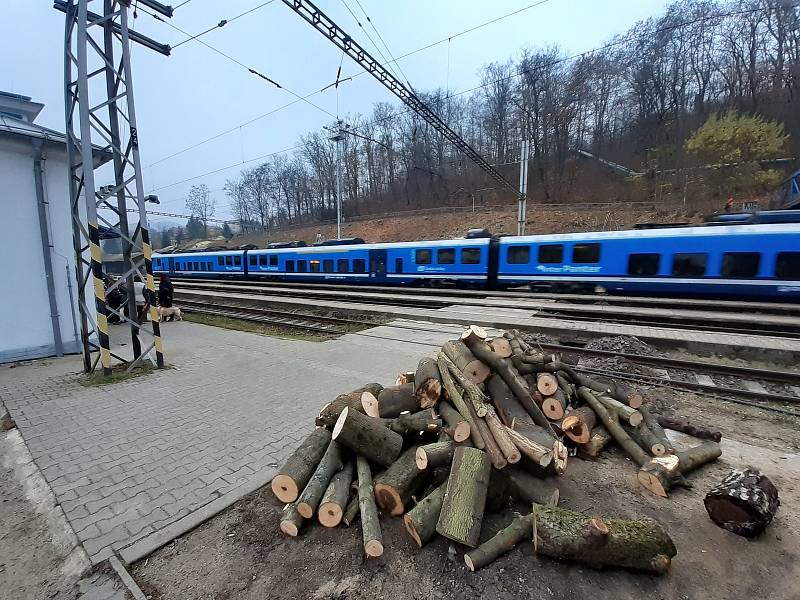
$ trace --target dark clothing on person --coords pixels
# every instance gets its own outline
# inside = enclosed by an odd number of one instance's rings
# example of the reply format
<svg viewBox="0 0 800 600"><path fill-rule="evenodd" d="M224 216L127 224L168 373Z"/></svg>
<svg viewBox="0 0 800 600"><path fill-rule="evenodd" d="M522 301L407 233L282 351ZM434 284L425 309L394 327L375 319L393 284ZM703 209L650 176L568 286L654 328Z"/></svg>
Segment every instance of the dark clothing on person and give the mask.
<svg viewBox="0 0 800 600"><path fill-rule="evenodd" d="M159 283L158 302L161 307L168 308L172 307L173 303L174 286L170 280L166 275L161 275Z"/></svg>

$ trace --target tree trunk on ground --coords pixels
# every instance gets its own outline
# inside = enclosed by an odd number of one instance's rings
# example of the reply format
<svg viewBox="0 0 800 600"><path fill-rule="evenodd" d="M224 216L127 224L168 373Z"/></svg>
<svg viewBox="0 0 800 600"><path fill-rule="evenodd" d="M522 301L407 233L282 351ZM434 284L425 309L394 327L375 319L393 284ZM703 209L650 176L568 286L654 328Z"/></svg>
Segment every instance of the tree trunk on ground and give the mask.
<svg viewBox="0 0 800 600"><path fill-rule="evenodd" d="M579 454L584 458L597 458L600 453L613 438L603 425L597 425L592 429L590 439L586 444L582 444L579 448Z"/></svg>
<svg viewBox="0 0 800 600"><path fill-rule="evenodd" d="M718 431L713 431L701 426L694 425L685 420L664 416L657 416L657 423L662 427L687 434L700 439L710 440L716 442L721 442L722 434Z"/></svg>
<svg viewBox="0 0 800 600"><path fill-rule="evenodd" d="M369 417L362 413L345 408L340 415L333 429L333 439L368 459L381 465L388 467L399 457L403 444L403 437L385 426L380 420Z"/></svg>
<svg viewBox="0 0 800 600"><path fill-rule="evenodd" d="M406 413L388 421L384 421L392 430L401 435L406 435L410 433L421 433L438 434L442 427L442 421L436 415L435 411L429 408L415 413Z"/></svg>
<svg viewBox="0 0 800 600"><path fill-rule="evenodd" d="M448 341L442 347L442 351L465 376L475 383L481 383L487 379L491 373L488 366L476 358L463 342L459 341Z"/></svg>
<svg viewBox="0 0 800 600"><path fill-rule="evenodd" d="M391 466L374 480L374 488L376 503L381 511L391 516L399 516L405 512L405 508L417 486L421 481L424 473L417 468L416 459L417 446L413 446L405 451Z"/></svg>
<svg viewBox="0 0 800 600"><path fill-rule="evenodd" d="M593 409L597 416L599 424L605 427L605 428L614 439L639 466L642 466L648 462L650 458L638 444L632 440L619 423L618 413L607 410L604 404L596 397L594 393L586 387L581 386L578 390L578 395L582 399Z"/></svg>
<svg viewBox="0 0 800 600"><path fill-rule="evenodd" d="M673 558L677 553L674 543L660 524L652 519L632 520L595 518L557 507L534 505L532 532L535 553L559 559L579 562L595 567L610 566L649 571L661 574L667 571Z"/></svg>
<svg viewBox="0 0 800 600"><path fill-rule="evenodd" d="M640 412L612 398L602 395L596 395L594 396L609 410L616 412L619 417L620 421L624 422L634 427L638 426L642 422L643 418Z"/></svg>
<svg viewBox="0 0 800 600"><path fill-rule="evenodd" d="M304 489L296 501L298 512L306 519L312 518L334 475L343 468L341 445L335 441L331 441L317 468Z"/></svg>
<svg viewBox="0 0 800 600"><path fill-rule="evenodd" d="M520 450L516 446L507 432L508 428L501 422L492 406L489 406L484 420L500 450L508 463L513 464L519 462L521 458Z"/></svg>
<svg viewBox="0 0 800 600"><path fill-rule="evenodd" d="M316 469L331 440L330 432L326 429L318 428L307 437L289 458L273 479L271 485L273 492L279 500L285 503L294 502L306 485Z"/></svg>
<svg viewBox="0 0 800 600"><path fill-rule="evenodd" d="M491 465L486 453L474 448L460 447L456 449L443 503L436 527L437 532L447 538L466 545L474 547L478 544L491 471Z"/></svg>
<svg viewBox="0 0 800 600"><path fill-rule="evenodd" d="M559 421L564 417L567 406L567 397L564 391L559 388L557 388L553 394L542 399L541 409L547 418L554 421Z"/></svg>
<svg viewBox="0 0 800 600"><path fill-rule="evenodd" d="M506 479L508 494L523 503L530 504L557 505L560 498L560 493L558 488L548 482L526 472L515 466L504 470L499 474Z"/></svg>
<svg viewBox="0 0 800 600"><path fill-rule="evenodd" d="M476 421L478 418L464 400L462 396L456 387L449 370L447 358L443 353L439 353L437 363L445 390L448 397L462 417L467 420L470 426L470 435L472 442L476 448L481 449L485 448L485 443L477 428Z"/></svg>
<svg viewBox="0 0 800 600"><path fill-rule="evenodd" d="M681 478L701 466L717 459L721 454L720 446L715 442L708 441L688 450L655 458L643 465L638 474L638 479L641 485L655 494L662 497L667 497L670 489L678 484L687 485Z"/></svg>
<svg viewBox="0 0 800 600"><path fill-rule="evenodd" d="M404 524L407 531L421 549L436 533L436 528L447 486L447 482L444 482L421 500L414 508L405 514L404 519Z"/></svg>
<svg viewBox="0 0 800 600"><path fill-rule="evenodd" d="M296 537L304 521L304 517L297 511L297 507L295 502L287 504L284 508L280 524L280 530L285 534L292 537Z"/></svg>
<svg viewBox="0 0 800 600"><path fill-rule="evenodd" d="M468 421L448 403L444 401L440 401L437 407L442 418L447 425L447 432L454 441L459 443L467 440L470 436L470 426Z"/></svg>
<svg viewBox="0 0 800 600"><path fill-rule="evenodd" d="M324 407L317 419L317 425L324 426L329 428L333 426L344 408L347 407L360 412L365 412L362 403L362 394L367 391L376 397L384 387L380 384L376 383L370 383L349 393L337 396L335 400Z"/></svg>
<svg viewBox="0 0 800 600"><path fill-rule="evenodd" d="M426 357L419 362L414 380L414 394L419 407L423 409L434 407L440 398L442 386L436 359Z"/></svg>
<svg viewBox="0 0 800 600"><path fill-rule="evenodd" d="M401 385L386 387L376 396L377 404L375 405L370 401L364 408L364 412L372 417L393 418L398 416L402 413L407 411L414 412L418 410L419 406L414 395L414 383L410 383Z"/></svg>
<svg viewBox="0 0 800 600"><path fill-rule="evenodd" d="M354 468L354 464L352 460L348 460L342 470L335 474L331 480L325 493L319 505L318 514L318 519L323 526L330 527L335 527L341 522L347 502L349 498Z"/></svg>
<svg viewBox="0 0 800 600"><path fill-rule="evenodd" d="M662 440L650 429L642 421L637 427L633 427L623 424L623 427L630 437L635 441L647 452L653 456L664 456L667 452Z"/></svg>
<svg viewBox="0 0 800 600"><path fill-rule="evenodd" d="M499 417L506 426L511 427L515 418L530 419L529 415L514 395L509 387L500 375L494 374L487 381L487 391L495 406Z"/></svg>
<svg viewBox="0 0 800 600"><path fill-rule="evenodd" d="M365 457L358 455L357 460L358 488L359 510L362 523L362 533L364 550L368 557L380 557L383 553L383 541L375 499L369 463Z"/></svg>
<svg viewBox="0 0 800 600"><path fill-rule="evenodd" d="M425 470L432 469L443 466L449 466L452 462L453 455L457 444L453 440L448 440L422 446L416 450L416 465L419 470Z"/></svg>
<svg viewBox="0 0 800 600"><path fill-rule="evenodd" d="M747 469L733 471L729 474L705 496L704 503L710 518L719 526L738 535L752 538L762 533L771 522L780 504L777 488L767 477L755 470Z"/></svg>
<svg viewBox="0 0 800 600"><path fill-rule="evenodd" d="M591 432L596 423L596 414L592 408L588 406L582 406L571 412L561 423L561 428L565 435L575 443L579 445L588 443L591 438Z"/></svg>
<svg viewBox="0 0 800 600"><path fill-rule="evenodd" d="M464 559L468 569L473 572L491 563L498 557L511 550L519 543L524 540L531 540L533 515L521 515L517 514L510 524L477 548L465 554Z"/></svg>

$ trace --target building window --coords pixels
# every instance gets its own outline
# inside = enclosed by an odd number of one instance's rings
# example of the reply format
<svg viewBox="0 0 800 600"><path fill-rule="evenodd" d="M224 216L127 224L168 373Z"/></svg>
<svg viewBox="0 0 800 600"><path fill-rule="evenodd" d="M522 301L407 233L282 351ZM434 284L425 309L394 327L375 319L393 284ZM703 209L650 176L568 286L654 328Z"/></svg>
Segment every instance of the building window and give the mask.
<svg viewBox="0 0 800 600"><path fill-rule="evenodd" d="M461 264L480 264L481 254L481 250L478 248L465 248L461 250Z"/></svg>
<svg viewBox="0 0 800 600"><path fill-rule="evenodd" d="M420 264L426 265L427 264L431 264L432 260L432 251L428 249L422 250L415 250L415 263Z"/></svg>
<svg viewBox="0 0 800 600"><path fill-rule="evenodd" d="M542 264L557 264L563 262L563 244L551 244L549 245L540 245L538 251L538 262Z"/></svg>
<svg viewBox="0 0 800 600"><path fill-rule="evenodd" d="M706 253L685 253L673 255L672 276L686 276L690 277L705 276L708 257Z"/></svg>
<svg viewBox="0 0 800 600"><path fill-rule="evenodd" d="M366 261L363 259L353 259L353 273L366 273Z"/></svg>
<svg viewBox="0 0 800 600"><path fill-rule="evenodd" d="M249 262L250 266L255 266L257 265L258 257L255 255L250 255L249 258Z"/></svg>
<svg viewBox="0 0 800 600"><path fill-rule="evenodd" d="M285 268L286 272L294 272L295 270L295 264L294 260L286 260L285 263Z"/></svg>
<svg viewBox="0 0 800 600"><path fill-rule="evenodd" d="M402 273L403 271L403 259L401 258L396 258L395 261L395 273Z"/></svg>
<svg viewBox="0 0 800 600"><path fill-rule="evenodd" d="M260 255L259 258L259 265L262 266L267 266L267 260L268 260L266 255Z"/></svg>
<svg viewBox="0 0 800 600"><path fill-rule="evenodd" d="M276 255L270 255L269 258L269 265L272 266L277 267L278 265L278 256Z"/></svg>
<svg viewBox="0 0 800 600"><path fill-rule="evenodd" d="M777 256L775 274L777 278L791 280L800 280L800 252L779 252Z"/></svg>
<svg viewBox="0 0 800 600"><path fill-rule="evenodd" d="M320 261L316 260L311 260L310 263L310 272L315 273L319 273L320 271Z"/></svg>
<svg viewBox="0 0 800 600"><path fill-rule="evenodd" d="M758 273L761 254L756 252L731 252L723 254L721 274L723 277L742 278L756 277Z"/></svg>
<svg viewBox="0 0 800 600"><path fill-rule="evenodd" d="M507 262L510 264L528 264L530 260L530 246L510 246L508 249Z"/></svg>
<svg viewBox="0 0 800 600"><path fill-rule="evenodd" d="M307 261L305 260L298 260L297 263L297 272L306 273L307 271Z"/></svg>
<svg viewBox="0 0 800 600"><path fill-rule="evenodd" d="M631 254L628 258L628 265L627 274L635 276L654 276L658 274L660 263L660 255L655 253L643 253L641 254Z"/></svg>
<svg viewBox="0 0 800 600"><path fill-rule="evenodd" d="M349 271L349 263L348 259L338 259L337 262L337 272L342 273L348 273Z"/></svg>
<svg viewBox="0 0 800 600"><path fill-rule="evenodd" d="M594 264L599 262L600 256L600 244L596 243L591 243L589 244L575 244L573 247L573 254L572 261L576 264Z"/></svg>
<svg viewBox="0 0 800 600"><path fill-rule="evenodd" d="M445 248L437 250L437 264L455 264L455 248Z"/></svg>
<svg viewBox="0 0 800 600"><path fill-rule="evenodd" d="M234 265L237 266L241 266L241 256L237 255L235 256L234 257Z"/></svg>
<svg viewBox="0 0 800 600"><path fill-rule="evenodd" d="M323 271L326 273L330 273L334 272L334 263L332 259L324 259L323 262Z"/></svg>

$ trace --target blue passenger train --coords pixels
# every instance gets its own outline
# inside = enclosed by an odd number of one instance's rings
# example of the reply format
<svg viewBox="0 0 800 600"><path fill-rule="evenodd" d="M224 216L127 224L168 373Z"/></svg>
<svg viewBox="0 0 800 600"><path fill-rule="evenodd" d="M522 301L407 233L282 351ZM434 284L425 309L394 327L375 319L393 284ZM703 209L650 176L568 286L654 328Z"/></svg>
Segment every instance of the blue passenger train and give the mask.
<svg viewBox="0 0 800 600"><path fill-rule="evenodd" d="M585 233L391 243L338 245L153 255L153 271L179 277L218 277L305 282L319 281L391 285L450 284L491 288L530 285L532 289L571 290L605 290L609 292L763 298L800 301L800 223L724 225Z"/></svg>

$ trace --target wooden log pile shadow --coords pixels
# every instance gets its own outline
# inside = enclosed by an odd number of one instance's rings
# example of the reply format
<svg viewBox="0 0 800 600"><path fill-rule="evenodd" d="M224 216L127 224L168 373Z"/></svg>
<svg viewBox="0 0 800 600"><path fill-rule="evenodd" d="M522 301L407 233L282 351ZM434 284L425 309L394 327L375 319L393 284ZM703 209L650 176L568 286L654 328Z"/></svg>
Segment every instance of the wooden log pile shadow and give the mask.
<svg viewBox="0 0 800 600"><path fill-rule="evenodd" d="M524 540L530 542L538 555L595 566L626 568L664 574L678 551L663 526L652 519L627 520L605 516L580 514L558 507L558 478L568 476L570 455L594 461L609 444L617 444L635 463L642 492L667 497L675 488L691 486L686 475L721 456L718 437L703 435L707 440L683 452L673 448L663 428L698 428L679 419L660 418L650 412L640 393L619 382L592 379L558 356L538 352L514 329L492 340L481 327L472 325L456 340L448 341L435 356L422 357L415 372L401 373L393 385L367 384L337 398L321 409L315 428L280 470L271 485L275 495L286 504L281 531L295 537L314 519L328 528L362 522L364 553L369 557L381 556L384 547L379 517L402 517L409 536L420 549L438 534L471 549L463 557L469 570L479 569ZM530 508L528 514L517 514L507 526L486 542L479 544L484 514L507 505L510 498ZM706 502L715 507L723 502L715 498Z"/></svg>

